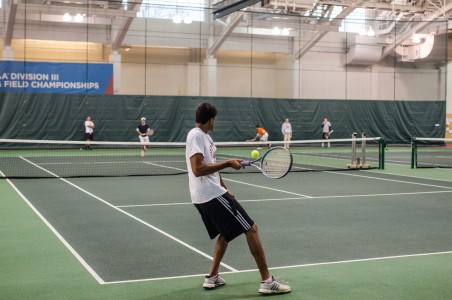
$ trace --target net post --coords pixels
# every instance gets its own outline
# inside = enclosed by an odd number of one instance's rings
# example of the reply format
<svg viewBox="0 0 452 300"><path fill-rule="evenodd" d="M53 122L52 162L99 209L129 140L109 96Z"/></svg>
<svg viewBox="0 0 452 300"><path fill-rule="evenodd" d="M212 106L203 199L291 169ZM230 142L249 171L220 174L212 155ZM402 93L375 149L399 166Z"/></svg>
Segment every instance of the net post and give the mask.
<svg viewBox="0 0 452 300"><path fill-rule="evenodd" d="M357 163L356 146L356 139L357 133L355 132L353 132L352 137L352 152L351 163L346 165L349 168L355 168L357 167Z"/></svg>
<svg viewBox="0 0 452 300"><path fill-rule="evenodd" d="M352 165L355 165L356 167L357 162L356 145L356 140L357 134L355 131L352 135Z"/></svg>
<svg viewBox="0 0 452 300"><path fill-rule="evenodd" d="M411 169L414 169L416 164L416 138L414 137L412 137L411 142Z"/></svg>
<svg viewBox="0 0 452 300"><path fill-rule="evenodd" d="M379 168L380 170L384 170L385 168L385 159L386 143L384 139L385 138L381 138L380 143L380 159Z"/></svg>
<svg viewBox="0 0 452 300"><path fill-rule="evenodd" d="M361 163L361 167L368 167L370 166L366 165L366 134L364 131L362 134L362 139L361 148L362 152Z"/></svg>

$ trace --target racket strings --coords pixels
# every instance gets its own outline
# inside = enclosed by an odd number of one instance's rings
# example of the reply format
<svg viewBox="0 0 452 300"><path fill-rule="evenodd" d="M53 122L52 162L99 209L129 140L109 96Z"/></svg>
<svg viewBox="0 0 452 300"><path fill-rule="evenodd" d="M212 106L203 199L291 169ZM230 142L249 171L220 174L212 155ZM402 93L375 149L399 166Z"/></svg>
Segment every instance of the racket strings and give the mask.
<svg viewBox="0 0 452 300"><path fill-rule="evenodd" d="M261 164L262 171L269 177L274 178L279 178L285 176L289 171L291 167L292 163L292 158L290 152L283 148L279 148L269 152L264 158Z"/></svg>

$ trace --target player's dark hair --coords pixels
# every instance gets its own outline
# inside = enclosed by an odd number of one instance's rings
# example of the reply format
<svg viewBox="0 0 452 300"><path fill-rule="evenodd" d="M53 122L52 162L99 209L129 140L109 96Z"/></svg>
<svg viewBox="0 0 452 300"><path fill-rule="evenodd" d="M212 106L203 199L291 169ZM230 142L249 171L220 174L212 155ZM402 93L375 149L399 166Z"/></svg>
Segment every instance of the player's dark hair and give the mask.
<svg viewBox="0 0 452 300"><path fill-rule="evenodd" d="M255 128L259 128L261 126L257 124L256 123Z"/></svg>
<svg viewBox="0 0 452 300"><path fill-rule="evenodd" d="M199 104L196 110L196 123L205 124L212 118L215 118L217 114L217 110L215 106L213 104L206 102L202 102L204 103Z"/></svg>

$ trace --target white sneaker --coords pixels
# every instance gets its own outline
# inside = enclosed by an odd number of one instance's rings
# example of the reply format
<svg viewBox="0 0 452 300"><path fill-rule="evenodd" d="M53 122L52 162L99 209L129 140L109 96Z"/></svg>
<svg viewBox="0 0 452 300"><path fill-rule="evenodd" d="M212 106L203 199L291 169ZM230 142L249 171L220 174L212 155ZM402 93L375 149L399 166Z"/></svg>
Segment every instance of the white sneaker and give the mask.
<svg viewBox="0 0 452 300"><path fill-rule="evenodd" d="M206 276L205 279L203 286L203 288L208 289L212 289L226 284L226 282L218 275L210 277L211 276Z"/></svg>
<svg viewBox="0 0 452 300"><path fill-rule="evenodd" d="M272 275L272 280L273 280L270 284L264 283L266 282L261 282L259 290L259 293L264 294L278 294L287 293L291 291L291 287L287 284L280 280L275 278Z"/></svg>

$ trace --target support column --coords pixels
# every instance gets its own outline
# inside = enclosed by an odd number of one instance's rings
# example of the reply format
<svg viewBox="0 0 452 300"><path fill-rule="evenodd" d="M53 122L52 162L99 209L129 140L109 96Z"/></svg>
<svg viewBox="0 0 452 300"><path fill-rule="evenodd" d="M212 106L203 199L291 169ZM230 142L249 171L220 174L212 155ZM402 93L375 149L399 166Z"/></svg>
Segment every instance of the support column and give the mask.
<svg viewBox="0 0 452 300"><path fill-rule="evenodd" d="M112 51L112 52L109 58L111 63L113 64L113 94L121 94L121 53L120 55L118 51Z"/></svg>
<svg viewBox="0 0 452 300"><path fill-rule="evenodd" d="M198 63L188 63L187 68L187 82L186 95L191 96L199 96L202 94L201 87L201 75L200 64ZM178 91L179 95L183 95L185 91L181 89L181 86Z"/></svg>
<svg viewBox="0 0 452 300"><path fill-rule="evenodd" d="M7 61L11 61L14 60L14 57L12 48L9 46L4 46L2 56L3 54L3 60Z"/></svg>
<svg viewBox="0 0 452 300"><path fill-rule="evenodd" d="M292 98L297 99L302 98L301 84L302 78L302 72L300 62L299 60L295 60L293 61L292 76L292 83L293 81L292 87L293 85L292 94Z"/></svg>
<svg viewBox="0 0 452 300"><path fill-rule="evenodd" d="M372 66L371 69L371 98L369 99L374 100L378 100L379 96L379 68L376 66Z"/></svg>
<svg viewBox="0 0 452 300"><path fill-rule="evenodd" d="M204 62L205 68L205 72L206 80L203 82L207 82L207 89L205 95L208 96L217 96L217 59L212 57L207 57Z"/></svg>
<svg viewBox="0 0 452 300"><path fill-rule="evenodd" d="M446 78L446 132L445 137L448 138L452 138L452 74L452 61L448 61L446 68L446 72L448 73L445 74Z"/></svg>

